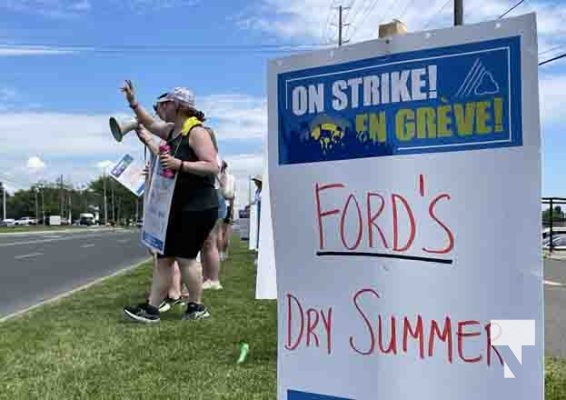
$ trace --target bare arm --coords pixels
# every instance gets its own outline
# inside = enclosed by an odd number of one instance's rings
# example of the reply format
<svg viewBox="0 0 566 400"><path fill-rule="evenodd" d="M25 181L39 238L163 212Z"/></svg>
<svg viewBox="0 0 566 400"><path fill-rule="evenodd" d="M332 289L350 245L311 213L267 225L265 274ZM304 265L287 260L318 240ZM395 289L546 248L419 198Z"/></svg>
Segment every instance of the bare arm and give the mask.
<svg viewBox="0 0 566 400"><path fill-rule="evenodd" d="M158 144L154 142L150 132L143 126L139 125L136 129L136 135L137 133L139 139L150 151L153 155L158 156L159 152L159 148Z"/></svg>
<svg viewBox="0 0 566 400"><path fill-rule="evenodd" d="M217 153L209 133L207 130L201 127L194 127L189 137L189 143L199 160L194 162L183 162L183 171L195 174L200 176L215 175L219 173L220 168L217 162Z"/></svg>
<svg viewBox="0 0 566 400"><path fill-rule="evenodd" d="M159 155L159 160L163 168L168 168L176 170L182 170L183 172L190 173L201 176L215 175L219 173L220 168L217 162L217 153L208 131L201 127L196 127L191 130L189 138L189 144L195 153L199 161L190 162L181 160L173 157L168 153L163 153Z"/></svg>
<svg viewBox="0 0 566 400"><path fill-rule="evenodd" d="M130 107L134 112L139 123L143 125L152 133L163 139L167 139L168 134L173 126L173 124L157 120L142 107L137 101L135 97L135 91L132 83L130 80L126 80L124 85L121 89L125 95Z"/></svg>

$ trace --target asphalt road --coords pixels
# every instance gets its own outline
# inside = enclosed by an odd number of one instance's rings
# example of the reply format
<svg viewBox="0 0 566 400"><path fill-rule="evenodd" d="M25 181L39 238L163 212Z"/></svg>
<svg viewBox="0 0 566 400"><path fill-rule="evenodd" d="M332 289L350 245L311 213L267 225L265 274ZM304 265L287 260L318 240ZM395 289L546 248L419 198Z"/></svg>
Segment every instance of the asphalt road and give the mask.
<svg viewBox="0 0 566 400"><path fill-rule="evenodd" d="M14 235L0 235L0 318L16 312L74 289L127 267L148 259L148 254L139 242L139 230L94 230L71 232L30 233ZM544 260L545 293L545 354L566 357L566 260L548 260Z"/></svg>
<svg viewBox="0 0 566 400"><path fill-rule="evenodd" d="M138 230L104 230L95 228L87 231L14 234L0 234L0 318L11 314L109 275L119 270L138 263L149 258L148 253L140 243Z"/></svg>

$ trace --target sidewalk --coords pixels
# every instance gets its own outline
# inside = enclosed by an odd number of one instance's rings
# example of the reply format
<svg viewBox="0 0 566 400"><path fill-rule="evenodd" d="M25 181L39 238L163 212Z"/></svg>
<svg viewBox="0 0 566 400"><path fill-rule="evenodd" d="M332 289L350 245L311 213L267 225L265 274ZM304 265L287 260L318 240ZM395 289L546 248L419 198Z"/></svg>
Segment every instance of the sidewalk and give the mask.
<svg viewBox="0 0 566 400"><path fill-rule="evenodd" d="M545 259L549 259L562 261L566 261L566 251L556 251L556 250L551 253L547 251L544 251L543 256Z"/></svg>

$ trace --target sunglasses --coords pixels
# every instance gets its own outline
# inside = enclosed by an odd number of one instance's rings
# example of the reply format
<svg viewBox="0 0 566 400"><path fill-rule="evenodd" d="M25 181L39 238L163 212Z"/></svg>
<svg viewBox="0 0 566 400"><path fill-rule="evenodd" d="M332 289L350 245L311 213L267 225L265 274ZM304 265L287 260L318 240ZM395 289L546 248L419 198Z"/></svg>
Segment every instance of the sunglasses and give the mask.
<svg viewBox="0 0 566 400"><path fill-rule="evenodd" d="M162 105L166 103L170 103L172 101L162 101L164 102L159 102L153 105L153 109L156 113L160 105Z"/></svg>

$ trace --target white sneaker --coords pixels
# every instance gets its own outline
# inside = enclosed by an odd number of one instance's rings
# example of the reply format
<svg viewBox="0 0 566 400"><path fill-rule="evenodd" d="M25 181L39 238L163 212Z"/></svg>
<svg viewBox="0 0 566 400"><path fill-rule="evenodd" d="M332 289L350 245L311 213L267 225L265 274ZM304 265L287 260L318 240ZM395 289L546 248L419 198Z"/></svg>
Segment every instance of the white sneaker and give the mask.
<svg viewBox="0 0 566 400"><path fill-rule="evenodd" d="M207 281L203 283L202 289L205 290L209 289L212 290L219 290L223 289L223 288L219 281L213 281L207 280Z"/></svg>

